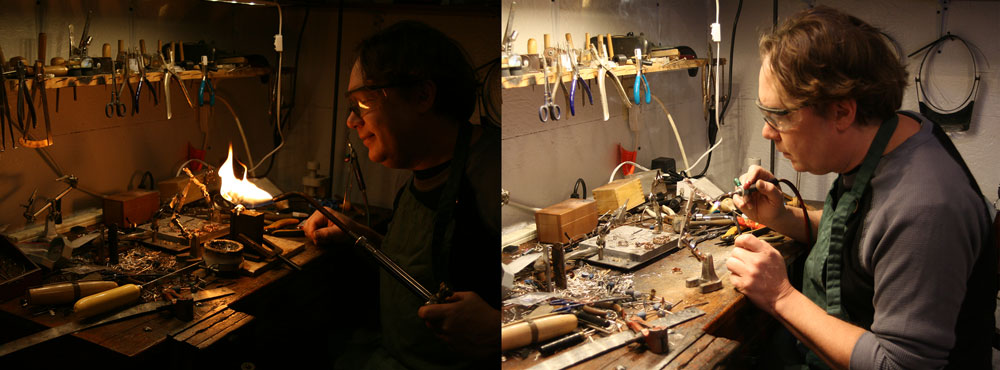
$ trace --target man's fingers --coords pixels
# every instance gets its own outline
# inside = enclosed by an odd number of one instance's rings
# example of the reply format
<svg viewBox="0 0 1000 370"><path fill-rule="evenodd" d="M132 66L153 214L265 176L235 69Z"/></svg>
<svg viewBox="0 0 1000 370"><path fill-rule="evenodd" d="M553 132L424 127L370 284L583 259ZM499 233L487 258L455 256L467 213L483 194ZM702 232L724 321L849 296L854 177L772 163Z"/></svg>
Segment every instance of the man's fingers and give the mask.
<svg viewBox="0 0 1000 370"><path fill-rule="evenodd" d="M735 246L746 250L752 252L759 252L763 250L765 242L761 241L756 237L751 234L742 234L735 239Z"/></svg>
<svg viewBox="0 0 1000 370"><path fill-rule="evenodd" d="M429 321L441 321L447 316L447 312L448 308L446 304L432 304L421 306L418 310L418 317L424 320Z"/></svg>

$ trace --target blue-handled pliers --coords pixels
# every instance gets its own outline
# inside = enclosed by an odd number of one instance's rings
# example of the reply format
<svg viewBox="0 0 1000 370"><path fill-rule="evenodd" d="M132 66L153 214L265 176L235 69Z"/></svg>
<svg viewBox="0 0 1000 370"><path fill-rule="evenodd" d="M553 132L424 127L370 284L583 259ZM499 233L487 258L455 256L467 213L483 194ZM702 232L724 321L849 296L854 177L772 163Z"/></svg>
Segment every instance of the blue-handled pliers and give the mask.
<svg viewBox="0 0 1000 370"><path fill-rule="evenodd" d="M633 96L635 104L640 104L640 80L642 85L645 89L645 104L651 104L651 94L649 88L648 81L642 73L642 60L641 49L636 48L635 51L635 60L637 72L634 84L634 94Z"/></svg>
<svg viewBox="0 0 1000 370"><path fill-rule="evenodd" d="M215 101L215 92L214 87L211 81L208 77L209 70L214 70L214 64L210 65L207 56L202 56L201 68L203 72L203 76L200 84L198 96L199 96L198 103L199 106L203 106L207 103L209 105L214 107ZM205 95L207 89L209 93L209 98L206 102ZM212 54L214 61L214 48Z"/></svg>
<svg viewBox="0 0 1000 370"><path fill-rule="evenodd" d="M575 94L578 83L582 85L591 105L593 105L593 99L591 91L588 84L580 75L576 58L574 52L569 52L572 66L572 79L570 91L570 104L571 115L575 115L575 106L574 108Z"/></svg>

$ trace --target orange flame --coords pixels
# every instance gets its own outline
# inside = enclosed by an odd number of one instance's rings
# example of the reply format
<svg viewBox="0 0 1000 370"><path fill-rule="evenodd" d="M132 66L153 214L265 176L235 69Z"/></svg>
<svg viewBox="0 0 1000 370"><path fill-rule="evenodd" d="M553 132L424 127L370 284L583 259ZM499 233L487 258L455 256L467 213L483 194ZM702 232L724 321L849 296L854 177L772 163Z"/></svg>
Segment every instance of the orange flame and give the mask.
<svg viewBox="0 0 1000 370"><path fill-rule="evenodd" d="M251 206L271 200L274 197L247 180L246 175L246 167L244 166L244 175L242 180L236 178L233 169L233 157L232 146L230 143L229 148L228 158L218 170L218 174L221 180L220 194L227 200L235 204L247 205Z"/></svg>

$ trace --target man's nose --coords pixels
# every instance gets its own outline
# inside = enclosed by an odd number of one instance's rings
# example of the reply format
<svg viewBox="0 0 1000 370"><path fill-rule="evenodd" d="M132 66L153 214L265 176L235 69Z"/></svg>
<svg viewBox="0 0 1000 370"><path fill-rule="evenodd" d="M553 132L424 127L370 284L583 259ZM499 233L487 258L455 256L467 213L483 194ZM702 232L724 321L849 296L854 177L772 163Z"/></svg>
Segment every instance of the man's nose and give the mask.
<svg viewBox="0 0 1000 370"><path fill-rule="evenodd" d="M780 139L780 133L774 129L768 124L765 122L762 126L762 137L768 140L777 141Z"/></svg>
<svg viewBox="0 0 1000 370"><path fill-rule="evenodd" d="M360 126L364 125L364 121L357 115L352 111L353 112L350 112L348 118L347 116L346 124L348 128L355 129Z"/></svg>

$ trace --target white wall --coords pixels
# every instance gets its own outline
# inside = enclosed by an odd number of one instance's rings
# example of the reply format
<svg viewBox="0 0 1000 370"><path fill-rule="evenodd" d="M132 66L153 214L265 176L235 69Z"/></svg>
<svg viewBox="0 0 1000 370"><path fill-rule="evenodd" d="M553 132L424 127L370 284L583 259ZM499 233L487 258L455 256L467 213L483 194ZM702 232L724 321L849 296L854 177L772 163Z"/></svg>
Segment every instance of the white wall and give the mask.
<svg viewBox="0 0 1000 370"><path fill-rule="evenodd" d="M1000 2L992 1L949 1L945 30L962 37L979 48L987 60L979 56L978 60L982 81L969 131L950 135L972 171L989 201L997 200L996 187L1000 180L1000 169L995 166L996 156L993 151L1000 129L994 124L1000 113L1000 93L991 87L998 83L997 62L1000 58L1000 47L995 37L1000 31ZM772 22L772 0L746 0L743 6L736 43L733 86L734 96L725 137L739 136L744 140L736 147L726 146L726 156L721 156L717 167L714 159L710 173L713 179L731 178L739 174L747 157L763 158L763 166L768 167L769 142L760 137L763 122L754 104L757 94L757 81L760 64L757 48L757 41L761 33L770 29ZM881 28L897 40L906 55L940 37L939 1L932 0L891 0L887 1L812 1L843 10ZM965 98L971 86L971 63L967 50L957 42L947 42L933 64L925 67L924 82L933 101L944 107L957 107ZM802 174L799 189L807 199L823 200L835 176ZM901 109L918 111L916 93L913 84L920 62L920 55L907 59L910 82ZM733 17L737 9L735 1L725 1L722 12L724 41L723 48L728 50ZM779 5L779 22L809 5L802 1L781 1ZM795 174L789 163L777 153L777 176L794 180ZM990 67L985 60L994 63Z"/></svg>
<svg viewBox="0 0 1000 370"><path fill-rule="evenodd" d="M596 104L581 106L581 92L577 96L577 116L571 116L565 94L560 91L555 103L562 107L563 117L560 121L541 123L536 112L545 97L541 86L503 90L502 187L510 193L512 201L538 207L551 205L569 197L577 178L584 178L589 191L606 183L617 162L617 144L634 151L635 143L618 95L608 88L610 121L603 121L596 80L589 80ZM514 51L524 54L528 38L536 38L540 49L544 33L552 33L554 42L564 40L564 33L572 33L578 48L585 33L622 35L627 32L644 33L650 41L668 46L685 45L694 48L700 58L706 55L709 26L707 2L686 0L668 1L535 1L517 1L513 26L519 32ZM690 78L685 70L647 74L652 93L662 100L677 124L691 163L707 148L707 128L702 112L701 74ZM637 162L648 167L652 159L661 156L677 158L678 169L684 169L678 145L666 117L655 102L636 108L642 128L639 132ZM502 209L503 225L510 225L520 221L533 221L533 214L509 206ZM507 20L511 2L504 1L500 33ZM627 93L631 97L633 78L622 78Z"/></svg>

